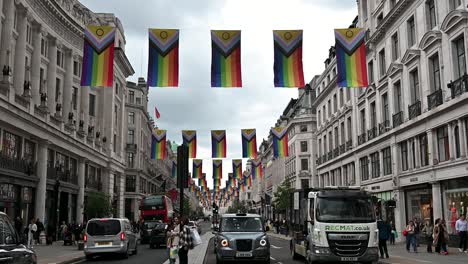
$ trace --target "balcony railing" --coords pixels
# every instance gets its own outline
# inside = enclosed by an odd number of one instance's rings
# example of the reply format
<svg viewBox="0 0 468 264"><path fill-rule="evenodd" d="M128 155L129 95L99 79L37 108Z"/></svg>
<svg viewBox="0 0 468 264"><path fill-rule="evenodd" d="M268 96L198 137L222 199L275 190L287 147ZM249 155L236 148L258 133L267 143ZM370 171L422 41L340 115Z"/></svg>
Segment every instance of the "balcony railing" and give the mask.
<svg viewBox="0 0 468 264"><path fill-rule="evenodd" d="M78 178L76 173L72 172L69 170L65 170L54 167L48 166L47 169L47 178L53 180L58 180L74 184L78 184L77 178Z"/></svg>
<svg viewBox="0 0 468 264"><path fill-rule="evenodd" d="M137 144L132 144L128 143L126 146L126 150L129 151L135 151L137 148Z"/></svg>
<svg viewBox="0 0 468 264"><path fill-rule="evenodd" d="M101 181L93 180L86 180L85 184L85 188L89 188L94 189L98 191L102 191L103 187L102 189L102 183Z"/></svg>
<svg viewBox="0 0 468 264"><path fill-rule="evenodd" d="M429 95L428 96L428 106L429 110L430 110L442 104L443 102L442 90L440 89L436 91Z"/></svg>
<svg viewBox="0 0 468 264"><path fill-rule="evenodd" d="M416 102L409 106L408 107L409 119L412 119L420 115L421 113L421 102L422 101L418 100Z"/></svg>
<svg viewBox="0 0 468 264"><path fill-rule="evenodd" d="M339 146L340 154L344 154L346 151L346 146L347 145L343 144Z"/></svg>
<svg viewBox="0 0 468 264"><path fill-rule="evenodd" d="M346 149L348 150L352 149L353 144L352 140L350 140L346 142Z"/></svg>
<svg viewBox="0 0 468 264"><path fill-rule="evenodd" d="M397 127L403 123L403 111L401 111L397 113L392 116L393 120L393 126L394 128Z"/></svg>
<svg viewBox="0 0 468 264"><path fill-rule="evenodd" d="M466 72L463 76L454 81L450 82L447 86L451 91L451 95L452 99L466 92L468 92L468 75Z"/></svg>
<svg viewBox="0 0 468 264"><path fill-rule="evenodd" d="M379 124L379 135L381 135L385 133L391 129L390 126L390 121L388 120L387 120L383 121L383 122Z"/></svg>
<svg viewBox="0 0 468 264"><path fill-rule="evenodd" d="M375 138L376 136L377 138L377 127L374 127L370 129L367 132L368 136L368 140L371 140Z"/></svg>
<svg viewBox="0 0 468 264"><path fill-rule="evenodd" d="M338 147L334 149L333 152L333 157L335 158L339 156L340 155L339 148Z"/></svg>
<svg viewBox="0 0 468 264"><path fill-rule="evenodd" d="M364 144L366 141L366 134L365 132L361 134L358 136L358 145Z"/></svg>
<svg viewBox="0 0 468 264"><path fill-rule="evenodd" d="M36 170L36 164L33 162L28 161L24 159L18 159L10 157L6 155L0 154L0 168L3 169L11 170L29 175L31 175L35 174Z"/></svg>
<svg viewBox="0 0 468 264"><path fill-rule="evenodd" d="M319 165L321 164L321 157L318 157L316 160L316 164Z"/></svg>
<svg viewBox="0 0 468 264"><path fill-rule="evenodd" d="M331 151L329 152L328 152L327 156L327 160L332 160L333 158L333 152Z"/></svg>
<svg viewBox="0 0 468 264"><path fill-rule="evenodd" d="M325 153L322 157L322 163L323 163L327 162L327 156Z"/></svg>

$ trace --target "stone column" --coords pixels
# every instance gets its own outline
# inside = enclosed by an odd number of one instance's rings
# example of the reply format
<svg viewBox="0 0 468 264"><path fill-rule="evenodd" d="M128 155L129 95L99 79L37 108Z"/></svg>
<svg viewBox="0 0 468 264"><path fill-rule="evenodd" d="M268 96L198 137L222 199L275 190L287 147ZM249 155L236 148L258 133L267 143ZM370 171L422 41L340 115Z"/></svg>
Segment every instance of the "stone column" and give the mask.
<svg viewBox="0 0 468 264"><path fill-rule="evenodd" d="M429 161L429 165L431 166L435 165L433 161L437 158L436 147L434 140L433 131L430 129L426 131L427 135L428 143Z"/></svg>
<svg viewBox="0 0 468 264"><path fill-rule="evenodd" d="M420 141L419 136L418 136L413 139L414 140L415 148L415 165L414 165L416 169L420 168L421 166L421 158L420 145Z"/></svg>
<svg viewBox="0 0 468 264"><path fill-rule="evenodd" d="M28 11L24 8L17 10L17 25L18 37L16 42L15 51L15 58L13 72L14 78L14 82L13 80L15 90L17 95L23 95L23 90L25 79L25 68L26 46L27 17Z"/></svg>
<svg viewBox="0 0 468 264"><path fill-rule="evenodd" d="M449 146L450 160L454 160L456 156L455 149L455 145L453 129L454 127L451 121L450 123L449 121L448 126L448 132Z"/></svg>
<svg viewBox="0 0 468 264"><path fill-rule="evenodd" d="M49 34L48 43L49 47L48 51L49 55L49 61L48 68L46 86L47 84L47 98L48 96L47 102L50 114L51 113L55 113L55 106L56 100L55 102L56 83L57 61L57 42L56 38L50 35Z"/></svg>
<svg viewBox="0 0 468 264"><path fill-rule="evenodd" d="M432 191L433 209L433 213L434 219L441 218L443 218L442 202L441 191L441 187L440 182L433 182L432 185Z"/></svg>
<svg viewBox="0 0 468 264"><path fill-rule="evenodd" d="M0 65L3 70L3 66L8 65L11 67L9 60L9 57L11 53L12 33L14 24L15 8L15 1L12 0L4 1L5 19L3 23L1 42L0 57Z"/></svg>
<svg viewBox="0 0 468 264"><path fill-rule="evenodd" d="M394 190L395 200L396 200L395 217L395 224L396 230L398 234L398 240L399 242L404 241L404 235L403 237L402 232L406 227L406 221L405 217L406 213L405 196L403 190Z"/></svg>
<svg viewBox="0 0 468 264"><path fill-rule="evenodd" d="M49 142L44 140L45 141L39 141L38 148L37 174L37 176L39 179L36 190L35 217L40 219L43 223L45 219L46 190L47 180L47 153Z"/></svg>
<svg viewBox="0 0 468 264"><path fill-rule="evenodd" d="M33 48L34 48L31 60L31 93L33 100L34 104L40 106L40 93L45 91L40 91L41 84L40 81L40 76L41 54L41 41L43 33L41 29L42 27L40 24L36 23L33 26Z"/></svg>
<svg viewBox="0 0 468 264"><path fill-rule="evenodd" d="M78 160L78 185L79 189L77 197L77 204L76 211L77 209L76 215L77 219L76 220L77 223L82 223L83 221L84 202L85 186L85 159L82 158Z"/></svg>
<svg viewBox="0 0 468 264"><path fill-rule="evenodd" d="M459 131L460 141L460 150L461 158L465 158L467 154L467 133L466 122L463 121L465 120L459 119L458 122Z"/></svg>
<svg viewBox="0 0 468 264"><path fill-rule="evenodd" d="M72 103L73 81L73 53L72 49L69 49L65 51L65 78L63 88L63 98L62 102L63 108L62 115L64 119L68 119L68 114L73 111L72 110Z"/></svg>
<svg viewBox="0 0 468 264"><path fill-rule="evenodd" d="M121 174L119 174L119 179L120 185L119 183L118 206L118 217L122 218L125 217L125 199L124 195L125 187L125 176Z"/></svg>

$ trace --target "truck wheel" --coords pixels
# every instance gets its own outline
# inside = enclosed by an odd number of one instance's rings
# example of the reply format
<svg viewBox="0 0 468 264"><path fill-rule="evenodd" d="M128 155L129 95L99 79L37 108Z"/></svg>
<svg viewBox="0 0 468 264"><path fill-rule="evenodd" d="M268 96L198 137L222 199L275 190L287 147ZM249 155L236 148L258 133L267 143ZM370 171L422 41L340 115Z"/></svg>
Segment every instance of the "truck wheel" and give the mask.
<svg viewBox="0 0 468 264"><path fill-rule="evenodd" d="M295 249L295 245L294 240L291 240L290 245L290 249L292 258L295 260L299 259L299 255L296 253Z"/></svg>

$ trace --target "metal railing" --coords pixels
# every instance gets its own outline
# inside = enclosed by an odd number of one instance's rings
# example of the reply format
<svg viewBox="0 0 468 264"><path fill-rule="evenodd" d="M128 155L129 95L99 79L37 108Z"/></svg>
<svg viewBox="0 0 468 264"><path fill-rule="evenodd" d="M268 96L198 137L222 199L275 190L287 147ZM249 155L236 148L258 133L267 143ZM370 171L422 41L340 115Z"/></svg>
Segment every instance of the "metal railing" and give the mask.
<svg viewBox="0 0 468 264"><path fill-rule="evenodd" d="M327 156L325 153L322 157L322 163L323 163L327 162Z"/></svg>
<svg viewBox="0 0 468 264"><path fill-rule="evenodd" d="M364 144L366 141L366 134L365 132L361 134L358 136L358 145Z"/></svg>
<svg viewBox="0 0 468 264"><path fill-rule="evenodd" d="M465 74L456 80L455 81L451 81L447 86L451 91L451 95L452 99L466 92L468 92L468 75L466 72Z"/></svg>
<svg viewBox="0 0 468 264"><path fill-rule="evenodd" d="M47 177L48 179L57 180L74 184L78 184L78 177L76 173L77 172L72 172L69 170L65 170L55 167L48 166L47 169Z"/></svg>
<svg viewBox="0 0 468 264"><path fill-rule="evenodd" d="M392 116L393 120L393 126L394 128L397 127L403 123L403 111L401 111L397 113Z"/></svg>
<svg viewBox="0 0 468 264"><path fill-rule="evenodd" d="M31 175L36 174L36 170L37 164L33 162L23 159L21 159L13 158L3 154L0 154L0 168L3 169L11 170L29 175Z"/></svg>
<svg viewBox="0 0 468 264"><path fill-rule="evenodd" d="M383 122L379 124L379 135L381 135L385 133L389 130L390 130L390 121L388 120L387 120L383 121Z"/></svg>
<svg viewBox="0 0 468 264"><path fill-rule="evenodd" d="M409 118L410 120L420 115L421 113L421 102L422 101L418 100L416 102L409 106L408 107Z"/></svg>
<svg viewBox="0 0 468 264"><path fill-rule="evenodd" d="M371 140L375 138L376 136L377 138L377 127L374 127L370 129L367 132L368 136L368 140Z"/></svg>
<svg viewBox="0 0 468 264"><path fill-rule="evenodd" d="M340 154L344 154L346 151L346 146L347 145L343 144L339 146L340 152Z"/></svg>
<svg viewBox="0 0 468 264"><path fill-rule="evenodd" d="M353 143L351 139L347 141L346 144L346 149L348 150L352 149Z"/></svg>
<svg viewBox="0 0 468 264"><path fill-rule="evenodd" d="M327 156L327 160L329 160L333 159L333 152L331 151L329 152L328 152Z"/></svg>
<svg viewBox="0 0 468 264"><path fill-rule="evenodd" d="M443 97L442 90L440 89L427 96L428 100L428 106L429 110L430 110L442 104L443 102Z"/></svg>
<svg viewBox="0 0 468 264"><path fill-rule="evenodd" d="M340 151L338 147L334 149L333 152L333 157L335 158L339 156L340 155Z"/></svg>

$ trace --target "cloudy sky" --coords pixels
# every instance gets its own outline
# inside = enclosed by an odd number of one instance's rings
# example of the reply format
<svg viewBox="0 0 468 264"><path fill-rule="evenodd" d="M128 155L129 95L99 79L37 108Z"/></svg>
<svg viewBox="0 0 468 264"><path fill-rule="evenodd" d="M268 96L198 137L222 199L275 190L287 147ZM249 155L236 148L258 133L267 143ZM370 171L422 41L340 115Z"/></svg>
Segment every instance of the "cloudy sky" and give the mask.
<svg viewBox="0 0 468 264"><path fill-rule="evenodd" d="M305 82L309 82L313 76L322 72L329 47L334 44L333 28L348 27L357 14L356 0L183 0L115 0L111 1L81 0L81 2L94 12L115 13L123 23L126 37L126 53L136 72L129 80L136 81L139 76L147 76L148 28L173 28L180 29L179 55L179 88L151 88L150 92L149 109L158 108L162 118L156 121L159 128L168 130L168 138L181 144L181 130L186 129L197 130L198 148L197 158L204 158L203 169L207 174L208 182L211 187L211 130L225 129L227 133L227 157L223 164L223 186L228 172L232 171L232 159L242 157L240 130L244 128L257 128L257 144L267 137L269 129L273 126L291 98L297 98L297 89L287 89L273 88L273 29L304 29L303 58ZM221 29L242 30L241 51L243 88L239 89L222 89L210 87L211 49L210 29ZM151 109L150 114L155 115Z"/></svg>

